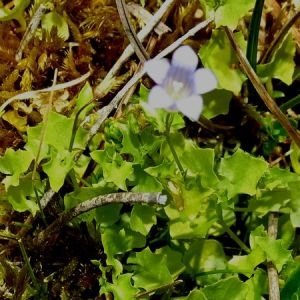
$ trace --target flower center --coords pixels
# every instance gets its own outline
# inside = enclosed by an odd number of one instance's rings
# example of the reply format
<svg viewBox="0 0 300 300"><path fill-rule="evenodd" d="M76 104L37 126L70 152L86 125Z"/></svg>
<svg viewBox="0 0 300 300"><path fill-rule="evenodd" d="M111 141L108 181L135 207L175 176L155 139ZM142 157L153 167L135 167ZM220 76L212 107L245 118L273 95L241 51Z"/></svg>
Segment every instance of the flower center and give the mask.
<svg viewBox="0 0 300 300"><path fill-rule="evenodd" d="M175 100L178 100L186 98L192 94L194 93L194 72L188 69L176 66L171 66L165 79L162 85L171 98Z"/></svg>

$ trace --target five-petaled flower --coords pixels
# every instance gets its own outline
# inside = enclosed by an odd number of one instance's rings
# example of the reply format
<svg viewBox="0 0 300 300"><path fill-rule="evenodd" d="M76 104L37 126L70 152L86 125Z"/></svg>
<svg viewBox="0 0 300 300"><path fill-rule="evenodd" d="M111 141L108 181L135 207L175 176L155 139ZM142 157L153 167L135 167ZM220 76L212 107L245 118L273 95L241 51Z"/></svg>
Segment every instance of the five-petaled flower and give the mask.
<svg viewBox="0 0 300 300"><path fill-rule="evenodd" d="M163 108L170 111L179 111L193 121L198 120L202 111L203 105L203 100L201 95L215 89L217 85L217 80L210 70L203 68L197 69L198 62L198 58L195 52L188 46L180 46L174 53L170 64L169 59L154 59L150 60L145 63L145 70L157 85L152 88L149 95L147 106L151 109Z"/></svg>

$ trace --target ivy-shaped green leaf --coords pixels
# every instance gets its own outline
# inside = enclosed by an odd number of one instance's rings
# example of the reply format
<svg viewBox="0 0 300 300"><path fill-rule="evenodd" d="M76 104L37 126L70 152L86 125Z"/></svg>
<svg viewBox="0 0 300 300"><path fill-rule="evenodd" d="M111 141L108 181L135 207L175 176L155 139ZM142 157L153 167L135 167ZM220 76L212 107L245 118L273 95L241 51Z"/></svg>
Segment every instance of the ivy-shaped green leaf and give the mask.
<svg viewBox="0 0 300 300"><path fill-rule="evenodd" d="M266 171L268 170L268 164L264 159L255 157L239 149L231 156L229 156L222 159L220 165L219 172L224 178L220 184L227 189L229 198L231 198L238 194L243 194L254 195L256 192L258 182Z"/></svg>
<svg viewBox="0 0 300 300"><path fill-rule="evenodd" d="M245 75L241 72L237 66L239 62L233 49L224 30L220 29L215 29L217 30L213 30L212 36L201 48L199 53L203 64L207 68L211 69L214 73L217 78L219 87L232 92L236 95L238 95L241 89L243 83L246 79ZM235 37L237 42L245 52L246 47L246 43L241 32L236 32ZM226 94L221 94L223 98ZM222 97L221 99L215 101L222 101Z"/></svg>
<svg viewBox="0 0 300 300"><path fill-rule="evenodd" d="M139 289L135 288L131 283L132 279L132 274L128 273L124 274L122 274L117 277L113 277L113 283L106 283L104 289L102 286L101 289L101 293L107 293L111 292L113 295L115 300L128 300L135 299L135 295L139 292Z"/></svg>
<svg viewBox="0 0 300 300"><path fill-rule="evenodd" d="M233 30L237 27L239 20L247 14L251 8L253 8L255 4L255 0L223 0L220 6L216 9L215 16L215 22L217 27L226 26Z"/></svg>
<svg viewBox="0 0 300 300"><path fill-rule="evenodd" d="M155 211L153 207L144 205L136 204L133 208L131 212L130 223L131 229L140 233L146 236L149 232L153 225L156 224L156 220Z"/></svg>
<svg viewBox="0 0 300 300"><path fill-rule="evenodd" d="M276 78L289 85L293 82L293 77L295 66L294 58L296 49L296 43L293 38L290 32L285 38L280 46L277 50L272 58L271 62L263 65L258 65L257 68L258 75L263 78L267 78L269 79Z"/></svg>
<svg viewBox="0 0 300 300"><path fill-rule="evenodd" d="M224 251L222 245L218 241L210 239L200 239L193 242L185 253L183 259L183 261L189 273L197 277L197 280L203 285L210 284L215 282L219 280L223 276L220 274L215 274L205 275L200 273L208 271L225 270L227 265L227 262Z"/></svg>
<svg viewBox="0 0 300 300"><path fill-rule="evenodd" d="M61 188L64 183L66 176L73 167L74 165L74 154L70 153L69 151L65 150L58 151L52 147L51 146L50 155L50 160L44 164L43 163L43 168L44 172L48 175L50 183L50 185L53 190L57 192Z"/></svg>
<svg viewBox="0 0 300 300"><path fill-rule="evenodd" d="M7 175L3 182L4 182L6 189L10 186L18 186L19 184L19 179L20 175L25 173L28 169L34 158L32 154L29 152L24 150L20 150L14 151L13 149L9 148L8 148L5 153L3 157L0 157L0 172Z"/></svg>
<svg viewBox="0 0 300 300"><path fill-rule="evenodd" d="M172 284L173 280L172 276L168 268L167 264L166 255L160 254L152 253L148 247L142 251L135 253L135 258L134 256L130 256L127 263L134 264L134 276L133 274L134 286L137 287L142 288L146 290L152 290L164 286Z"/></svg>
<svg viewBox="0 0 300 300"><path fill-rule="evenodd" d="M125 191L127 191L127 187L126 182L127 180L132 178L133 170L132 164L131 162L123 161L113 161L110 163L106 162L102 164L103 170L103 174L104 178L107 182L111 182L115 184L116 186Z"/></svg>
<svg viewBox="0 0 300 300"><path fill-rule="evenodd" d="M14 4L12 9L9 9L5 7L1 7L0 10L0 21L8 21L14 19L18 20L18 21L22 27L23 30L27 29L26 28L26 23L23 15L26 8L30 3L30 0L14 0L13 3Z"/></svg>
<svg viewBox="0 0 300 300"><path fill-rule="evenodd" d="M229 110L229 105L232 98L232 92L229 91L225 89L217 89L213 91L203 95L204 106L202 114L208 119L210 119L222 114L227 114Z"/></svg>
<svg viewBox="0 0 300 300"><path fill-rule="evenodd" d="M19 212L30 211L34 216L39 209L36 201L36 197L34 187L39 191L43 192L44 188L42 183L36 180L33 186L32 176L31 172L22 178L20 178L18 186L11 186L7 189L7 193L6 195L8 200L15 210Z"/></svg>

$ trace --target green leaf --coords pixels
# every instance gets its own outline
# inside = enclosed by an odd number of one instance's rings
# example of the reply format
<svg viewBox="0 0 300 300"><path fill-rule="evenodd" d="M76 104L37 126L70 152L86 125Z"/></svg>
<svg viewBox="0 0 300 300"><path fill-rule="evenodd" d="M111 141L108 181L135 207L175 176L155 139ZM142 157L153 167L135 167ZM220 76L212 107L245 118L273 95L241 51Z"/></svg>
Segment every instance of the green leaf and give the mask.
<svg viewBox="0 0 300 300"><path fill-rule="evenodd" d="M283 82L289 85L293 82L293 77L295 66L294 58L296 49L296 44L292 36L292 32L285 37L285 38L280 46L277 50L272 58L271 62L263 65L258 65L257 68L258 75L263 78L270 78L268 79L274 78L279 79Z"/></svg>
<svg viewBox="0 0 300 300"><path fill-rule="evenodd" d="M247 286L248 290L247 298L246 296L245 300L259 300L264 298L261 296L267 294L268 288L268 279L266 274L265 271L264 271L260 269L256 269L253 276L248 280L245 282L245 286Z"/></svg>
<svg viewBox="0 0 300 300"><path fill-rule="evenodd" d="M44 143L50 145L54 146L57 150L62 150L66 149L66 151L69 147L71 137L72 133L72 129L74 120L54 112L52 110L49 114L48 118L48 122L46 127L45 138Z"/></svg>
<svg viewBox="0 0 300 300"><path fill-rule="evenodd" d="M101 230L102 235L101 235L104 251L106 255L106 264L113 267L113 275L117 276L121 273L123 269L123 265L119 260L114 257L117 255L121 255L135 248L141 248L145 246L146 242L145 236L135 231L130 228L130 218L125 214L123 214L121 219L118 223L108 227L102 227Z"/></svg>
<svg viewBox="0 0 300 300"><path fill-rule="evenodd" d="M202 96L204 101L204 108L202 114L208 119L210 119L221 114L227 114L229 110L229 105L232 98L232 92L229 91L224 89L217 89L213 91Z"/></svg>
<svg viewBox="0 0 300 300"><path fill-rule="evenodd" d="M161 192L163 188L161 183L154 177L150 175L143 170L140 165L135 165L134 167L133 165L134 171L134 177L133 182L134 186L131 191L138 192Z"/></svg>
<svg viewBox="0 0 300 300"><path fill-rule="evenodd" d="M289 206L291 210L290 215L291 221L294 227L300 227L300 196L299 183L299 179L298 181L290 182L288 183L291 200Z"/></svg>
<svg viewBox="0 0 300 300"><path fill-rule="evenodd" d="M268 237L256 237L255 239L255 243L264 250L267 256L267 259L271 261L275 264L278 271L279 272L280 272L284 264L285 264L292 258L291 253L292 252L288 250L283 247L283 244L281 240L274 240Z"/></svg>
<svg viewBox="0 0 300 300"><path fill-rule="evenodd" d="M172 174L176 174L176 167L174 163L165 160L162 163L152 167L145 168L145 172L146 172L152 176L157 178L162 179L168 178L172 176Z"/></svg>
<svg viewBox="0 0 300 300"><path fill-rule="evenodd" d="M208 187L213 188L218 184L219 180L214 170L215 166L215 154L214 150L209 148L203 149L199 148L195 143L189 140L186 140L184 150L180 158L181 163L188 169L188 174L192 176L200 176L202 186L208 188Z"/></svg>
<svg viewBox="0 0 300 300"><path fill-rule="evenodd" d="M224 178L221 185L226 185L228 190L228 197L231 198L238 194L242 194L255 195L258 182L263 175L268 169L268 164L261 158L257 158L239 149L231 156L222 159L220 165L219 172Z"/></svg>
<svg viewBox="0 0 300 300"><path fill-rule="evenodd" d="M291 163L292 166L294 171L298 174L300 174L300 150L298 146L297 146L295 142L292 142L291 145L291 151L292 151L290 155Z"/></svg>
<svg viewBox="0 0 300 300"><path fill-rule="evenodd" d="M95 218L98 224L101 224L102 227L105 227L110 226L117 222L120 218L120 211L123 205L121 204L116 203L112 204L100 207L96 209L95 214Z"/></svg>
<svg viewBox="0 0 300 300"><path fill-rule="evenodd" d="M129 114L126 119L126 123L118 124L115 125L121 132L123 136L122 141L122 146L121 153L130 154L133 158L133 162L143 164L148 155L151 155L152 153L157 151L161 143L161 137L157 136L153 137L153 129L150 127L141 128L141 124L140 124L143 120L140 122L134 114Z"/></svg>
<svg viewBox="0 0 300 300"><path fill-rule="evenodd" d="M48 120L45 131L44 139L39 157L39 162L43 159L49 157L48 150L49 152L49 144L59 151L67 150L69 147L70 141L72 134L72 129L74 120L66 117L55 112L51 111L48 116ZM36 157L39 150L41 138L42 138L42 123L34 127L29 127L27 132L28 134L28 141L25 147L30 152Z"/></svg>
<svg viewBox="0 0 300 300"><path fill-rule="evenodd" d="M299 285L300 277L300 267L299 262L296 268L293 273L289 277L281 291L280 298L282 300L299 299L300 297L300 289Z"/></svg>
<svg viewBox="0 0 300 300"><path fill-rule="evenodd" d="M228 262L228 268L234 272L243 274L248 277L252 276L257 266L262 263L266 260L266 255L264 251L260 248L258 247L254 249L247 255L238 255L240 256L233 255L232 259Z"/></svg>
<svg viewBox="0 0 300 300"><path fill-rule="evenodd" d="M85 116L88 112L89 111L93 108L94 104L92 103L91 102L88 106L87 104L93 99L93 92L89 82L86 82L85 84L80 91L75 100L76 104L76 108L74 112L73 111L73 116L74 116L82 109L83 109L80 113L81 116Z"/></svg>
<svg viewBox="0 0 300 300"><path fill-rule="evenodd" d="M131 212L130 225L132 230L136 231L146 236L149 232L153 225L156 224L156 220L155 211L153 207L139 204L135 204Z"/></svg>
<svg viewBox="0 0 300 300"><path fill-rule="evenodd" d="M49 32L51 32L52 28L55 27L57 28L57 33L59 37L66 41L69 37L69 31L68 24L63 16L54 11L53 11L44 15L42 18L41 24L42 28Z"/></svg>
<svg viewBox="0 0 300 300"><path fill-rule="evenodd" d="M29 152L24 150L20 150L14 151L13 149L9 148L8 148L5 153L3 157L0 157L0 172L7 175L3 182L5 184L6 190L10 185L17 186L19 185L19 178L21 174L25 173L28 169L34 158L32 154Z"/></svg>
<svg viewBox="0 0 300 300"><path fill-rule="evenodd" d="M102 236L102 240L105 252L110 258L117 254L121 254L133 249L134 248L142 248L145 244L145 237L141 234L131 229L127 226L125 228L121 228L121 225L113 225L109 227L103 228Z"/></svg>
<svg viewBox="0 0 300 300"><path fill-rule="evenodd" d="M164 255L166 259L166 264L170 273L174 279L185 270L185 266L182 261L182 253L179 252L174 250L168 246L165 246L165 247L158 249L157 249L155 253L157 254Z"/></svg>
<svg viewBox="0 0 300 300"><path fill-rule="evenodd" d="M132 279L132 274L127 273L129 274L122 274L117 277L113 279L113 283L107 283L106 282L105 289L101 288L101 292L103 293L107 292L106 293L110 292L114 295L114 299L117 300L130 300L135 299L135 295L139 292L139 289L133 287L131 283Z"/></svg>
<svg viewBox="0 0 300 300"><path fill-rule="evenodd" d="M5 8L7 7L1 7L0 10L0 21L8 21L14 19L18 20L18 21L21 25L23 30L27 29L26 28L26 23L23 15L26 8L30 3L30 0L14 0L13 3L13 8L11 9ZM2 2L1 1L1 6L2 6Z"/></svg>
<svg viewBox="0 0 300 300"><path fill-rule="evenodd" d="M219 88L227 90L232 92L236 95L238 95L241 89L243 83L246 79L246 77L239 69L235 67L239 62L232 47L224 30L217 29L213 31L212 36L201 48L199 53L201 58L201 60L205 67L211 69L214 73L217 78ZM235 33L235 38L240 47L245 51L246 47L246 43L243 37L242 33L238 32L239 33Z"/></svg>
<svg viewBox="0 0 300 300"><path fill-rule="evenodd" d="M40 123L39 125L32 127L28 127L27 132L27 142L24 148L30 152L35 158L35 160L37 155L39 152L39 157L37 163L39 163L43 160L48 158L49 156L49 145L45 143L44 143L40 146L41 136L41 132L42 124ZM40 147L40 151L39 150Z"/></svg>
<svg viewBox="0 0 300 300"><path fill-rule="evenodd" d="M278 189L262 191L255 196L251 198L249 204L248 208L252 211L254 211L257 215L261 216L265 215L271 211L276 212L278 212L289 203L290 199L290 191L284 188L280 189L276 188Z"/></svg>
<svg viewBox="0 0 300 300"><path fill-rule="evenodd" d="M231 276L225 279L223 279L202 289L201 290L205 296L204 300L205 299L209 300L220 299L241 300L246 298L248 291L248 287L244 284L236 277Z"/></svg>
<svg viewBox="0 0 300 300"><path fill-rule="evenodd" d="M167 262L166 255L160 254L152 253L148 247L142 251L135 253L135 257L132 256L128 258L128 263L134 264L134 273L133 278L135 287L139 287L147 290L145 291L159 288L159 287L172 284L173 280L172 276L167 266Z"/></svg>
<svg viewBox="0 0 300 300"><path fill-rule="evenodd" d="M214 240L204 240L197 240L193 242L185 253L183 259L183 261L187 269L187 272L197 277L197 280L203 285L210 284L220 280L223 274L213 274L207 275L199 273L220 270L225 270L227 265L225 255L222 246L218 241Z"/></svg>
<svg viewBox="0 0 300 300"><path fill-rule="evenodd" d="M36 197L32 180L32 174L30 173L20 179L18 186L10 186L7 190L7 198L10 203L16 211L21 212L30 211L34 216L39 209L36 201ZM43 191L44 189L42 184L35 180L35 189Z"/></svg>
<svg viewBox="0 0 300 300"><path fill-rule="evenodd" d="M166 206L164 209L169 219L170 234L173 239L192 239L205 237L210 229L217 219L216 209L215 208L216 204L215 199L211 198L213 192L205 190L200 186L199 182L195 181L193 185L190 185L188 190L185 186L178 186L180 194L178 195L181 206L177 207L170 205Z"/></svg>
<svg viewBox="0 0 300 300"><path fill-rule="evenodd" d="M50 185L53 190L57 192L61 188L64 183L66 177L69 172L73 167L74 163L73 161L74 159L74 155L72 155L69 151L65 150L58 151L52 147L51 146L50 155L50 159L47 163L43 164L43 168L44 172L48 175L50 183Z"/></svg>
<svg viewBox="0 0 300 300"><path fill-rule="evenodd" d="M103 174L104 178L107 182L111 182L115 184L116 186L125 191L127 191L127 189L126 180L132 178L133 170L132 163L130 162L124 161L116 162L118 161L114 161L110 163L106 163L106 162L102 164L103 170Z"/></svg>
<svg viewBox="0 0 300 300"><path fill-rule="evenodd" d="M166 129L166 120L167 118L171 113L172 117L172 124L170 128L170 132L177 132L177 131L185 126L185 123L182 114L175 112L170 112L164 109L156 109L154 115L152 112L148 112L145 108L145 112L148 120L153 126L156 129L161 133L164 133Z"/></svg>
<svg viewBox="0 0 300 300"><path fill-rule="evenodd" d="M181 298L179 299L182 300L208 300L208 299L204 294L202 291L203 290L193 290L187 297Z"/></svg>
<svg viewBox="0 0 300 300"><path fill-rule="evenodd" d="M255 0L223 0L221 6L218 7L215 13L215 22L217 27L226 26L233 30L236 29L239 20L247 14L252 7L253 9L255 2Z"/></svg>
<svg viewBox="0 0 300 300"><path fill-rule="evenodd" d="M282 246L287 249L291 246L294 240L295 236L295 229L290 219L290 215L288 214L284 214L279 217L278 224L278 240L279 238L282 242Z"/></svg>
<svg viewBox="0 0 300 300"><path fill-rule="evenodd" d="M264 230L262 226L258 226L255 230L251 232L250 240L250 244L252 249L256 249L258 247L264 251L267 261L272 261L275 265L279 273L282 269L283 265L287 264L292 259L291 252L283 247L284 243L279 239L275 240L267 235L266 231Z"/></svg>

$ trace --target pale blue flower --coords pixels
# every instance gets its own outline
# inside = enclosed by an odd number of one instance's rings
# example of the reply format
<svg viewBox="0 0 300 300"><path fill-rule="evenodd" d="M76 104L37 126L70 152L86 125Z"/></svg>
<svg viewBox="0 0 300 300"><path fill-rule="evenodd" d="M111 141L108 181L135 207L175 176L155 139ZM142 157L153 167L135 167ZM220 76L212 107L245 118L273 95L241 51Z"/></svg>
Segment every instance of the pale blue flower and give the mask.
<svg viewBox="0 0 300 300"><path fill-rule="evenodd" d="M174 53L170 64L169 59L154 59L150 60L145 63L145 70L157 85L152 88L149 95L147 106L151 109L163 108L170 111L179 111L193 121L198 120L202 111L203 105L203 100L201 95L215 89L217 85L217 80L211 71L204 68L196 69L198 64L198 58L195 52L188 46L180 46Z"/></svg>

